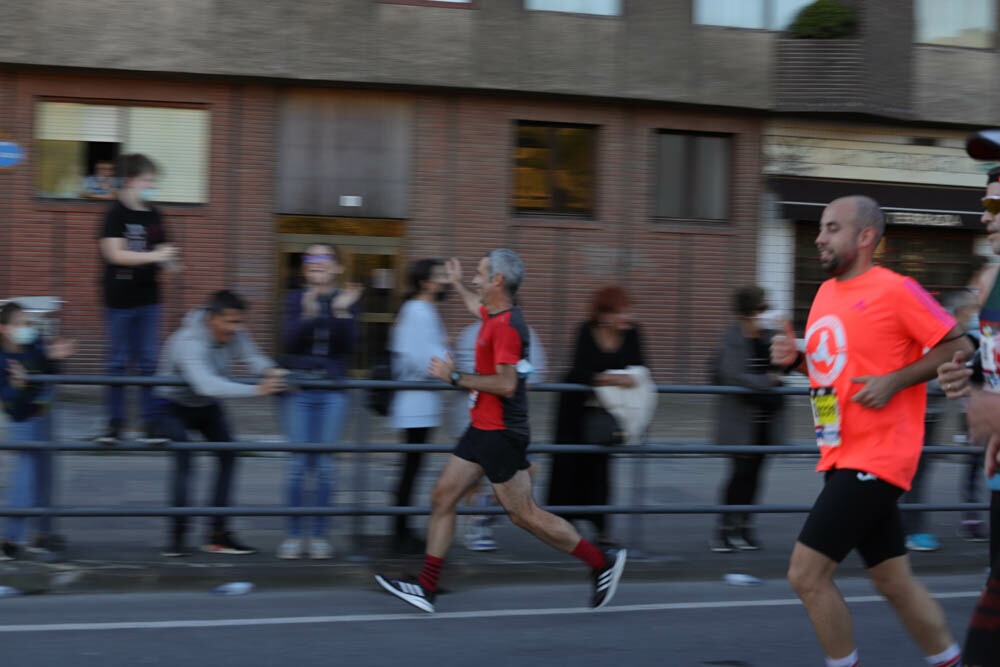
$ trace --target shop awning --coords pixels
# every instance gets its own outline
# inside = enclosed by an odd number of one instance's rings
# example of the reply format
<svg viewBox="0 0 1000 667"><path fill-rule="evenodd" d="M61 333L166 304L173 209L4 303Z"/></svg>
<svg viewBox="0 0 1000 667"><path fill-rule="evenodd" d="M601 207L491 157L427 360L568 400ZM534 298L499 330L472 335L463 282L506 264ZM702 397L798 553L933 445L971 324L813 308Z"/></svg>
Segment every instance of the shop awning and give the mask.
<svg viewBox="0 0 1000 667"><path fill-rule="evenodd" d="M834 199L851 194L867 195L875 199L885 211L890 225L938 226L982 231L980 199L984 189L940 186L893 184L865 181L828 180L799 178L783 178L773 177L768 179L768 188L775 194L782 209L781 217L794 220L818 222L825 206Z"/></svg>

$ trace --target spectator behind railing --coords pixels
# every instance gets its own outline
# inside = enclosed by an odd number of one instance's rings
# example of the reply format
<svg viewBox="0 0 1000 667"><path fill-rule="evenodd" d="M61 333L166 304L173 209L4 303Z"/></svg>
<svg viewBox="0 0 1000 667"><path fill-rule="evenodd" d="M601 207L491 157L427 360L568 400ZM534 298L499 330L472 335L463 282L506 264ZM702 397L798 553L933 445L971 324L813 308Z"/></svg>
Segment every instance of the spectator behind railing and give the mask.
<svg viewBox="0 0 1000 667"><path fill-rule="evenodd" d="M336 282L344 268L336 247L326 244L310 245L303 257L304 287L288 294L284 310L283 363L299 378L318 380L340 380L345 378L348 357L355 347L358 334L357 319L362 291L360 286L352 284L338 290ZM291 443L337 444L347 415L349 399L345 390L301 389L281 395L281 414L285 435ZM286 483L288 506L329 506L334 477L333 456L326 452L291 452ZM286 536L278 548L277 557L284 559L299 559L306 553L302 523L307 517L291 516L288 520ZM328 517L310 517L308 555L314 559L330 559L334 554L326 535ZM307 478L310 474L314 477L315 487L311 503L305 501Z"/></svg>
<svg viewBox="0 0 1000 667"><path fill-rule="evenodd" d="M646 366L639 329L633 318L630 297L621 286L605 286L593 294L589 319L578 327L571 368L563 382L600 386L605 385L632 386L635 380L629 375L605 372L635 366ZM551 505L607 505L610 498L610 454L562 453L553 455L547 503ZM615 423L613 417L601 406L593 393L567 392L559 395L554 444L616 444L605 436L613 435L614 428L604 430L603 425ZM568 520L586 520L593 524L596 531L596 543L601 547L613 547L617 543L608 534L607 515L600 513L566 516Z"/></svg>
<svg viewBox="0 0 1000 667"><path fill-rule="evenodd" d="M443 260L422 258L411 265L408 276L409 292L396 318L390 334L389 349L392 355L392 372L394 380L434 380L427 372L432 356L444 357L447 351L447 335L435 304L443 299L451 291ZM390 406L391 426L402 430L403 442L409 444L426 444L432 431L441 424L443 393L434 391L396 391ZM403 455L403 469L396 489L395 504L399 507L410 506L414 484L423 458L422 452L408 452ZM424 552L424 541L409 530L407 515L397 515L394 519L392 550L402 554L420 554Z"/></svg>
<svg viewBox="0 0 1000 667"><path fill-rule="evenodd" d="M107 372L111 375L126 375L130 367L142 375L153 375L157 365L157 351L161 310L158 276L161 267L171 272L178 269L179 250L170 241L162 215L149 201L154 197L159 170L152 160L140 153L120 157L119 171L123 181L116 200L106 212L99 235L100 255L104 262L103 299L107 328ZM94 439L110 446L120 440L125 424L125 387L109 385L107 394L108 424L106 430ZM155 412L152 387L143 387L141 391L144 440L149 444L159 444L163 441L150 433Z"/></svg>
<svg viewBox="0 0 1000 667"><path fill-rule="evenodd" d="M46 347L39 335L38 329L31 325L23 308L13 300L0 307L0 400L8 419L9 438L12 442L49 440L51 431L51 421L48 405L52 390L48 386L31 382L30 375L42 373L58 373L58 362L75 351L75 341L57 338ZM9 484L9 506L13 508L46 507L52 505L54 450L36 449L17 452ZM32 520L22 517L11 517L7 519L0 555L0 560L11 560L19 557L24 549L43 553L63 548L64 540L52 534L52 519L47 515ZM34 523L35 530L32 539L28 541L27 528L29 521Z"/></svg>
<svg viewBox="0 0 1000 667"><path fill-rule="evenodd" d="M783 384L780 369L770 367L769 351L775 325L763 318L768 308L765 291L760 286L752 285L738 289L734 294L732 304L736 319L724 331L713 360L713 382L722 385L740 386L761 393L753 394L725 394L717 397L714 442L719 445L767 445L784 443L784 397L771 390ZM727 505L751 505L756 503L765 454L730 454L730 473L720 492L720 502ZM736 550L757 550L761 546L752 524L752 514L728 512L721 515L715 534L708 544L714 552L732 552Z"/></svg>
<svg viewBox="0 0 1000 667"><path fill-rule="evenodd" d="M187 430L197 430L210 442L229 442L233 440L220 399L272 395L286 391L285 371L260 352L245 329L244 318L247 305L236 293L224 289L213 294L205 308L190 312L179 329L167 340L160 360L158 375L181 376L186 386L157 386L157 396L165 400L159 410L158 433L175 442L188 442ZM211 519L211 531L201 550L209 553L252 554L257 550L240 543L226 528L226 516L216 516ZM217 469L211 506L229 507L236 460L236 451L216 451ZM174 453L175 465L172 477L172 501L174 508L188 505L194 451L179 450ZM172 519L167 545L162 553L166 558L191 555L185 544L188 517L178 515ZM231 380L227 375L234 360L243 360L261 379L257 385L250 385Z"/></svg>

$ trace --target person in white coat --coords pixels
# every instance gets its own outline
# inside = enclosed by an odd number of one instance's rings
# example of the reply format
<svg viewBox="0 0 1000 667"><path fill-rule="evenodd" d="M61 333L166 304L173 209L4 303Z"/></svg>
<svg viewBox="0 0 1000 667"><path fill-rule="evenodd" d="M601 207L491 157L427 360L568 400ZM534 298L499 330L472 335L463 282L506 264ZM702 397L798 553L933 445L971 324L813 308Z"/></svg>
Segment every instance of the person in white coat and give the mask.
<svg viewBox="0 0 1000 667"><path fill-rule="evenodd" d="M408 277L409 292L390 333L389 347L392 357L392 379L403 381L430 380L427 369L432 357L444 357L447 349L447 335L436 306L447 294L450 287L443 261L435 259L421 259L411 265ZM391 426L402 431L402 442L409 444L426 444L434 428L440 425L443 411L443 391L395 391L390 408ZM423 452L406 452L404 456L402 472L396 490L395 506L406 507L410 505L414 485L423 457ZM398 553L423 553L424 547L423 541L411 532L408 526L408 516L399 515L395 517L392 544L393 550Z"/></svg>

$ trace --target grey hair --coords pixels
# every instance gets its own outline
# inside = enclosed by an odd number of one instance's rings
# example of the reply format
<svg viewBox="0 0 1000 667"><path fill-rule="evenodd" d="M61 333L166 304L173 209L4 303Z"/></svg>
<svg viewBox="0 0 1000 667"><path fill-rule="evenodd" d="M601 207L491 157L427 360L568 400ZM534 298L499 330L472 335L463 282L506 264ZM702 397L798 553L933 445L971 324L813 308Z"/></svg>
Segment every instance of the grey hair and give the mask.
<svg viewBox="0 0 1000 667"><path fill-rule="evenodd" d="M878 245L884 234L886 223L884 214L878 203L870 197L862 195L856 195L849 198L855 203L855 219L858 231L868 227L872 227L876 233L875 245Z"/></svg>
<svg viewBox="0 0 1000 667"><path fill-rule="evenodd" d="M508 294L513 297L516 293L525 275L525 269L522 259L511 249L496 249L485 253L488 261L488 278L498 274L504 277L504 286Z"/></svg>

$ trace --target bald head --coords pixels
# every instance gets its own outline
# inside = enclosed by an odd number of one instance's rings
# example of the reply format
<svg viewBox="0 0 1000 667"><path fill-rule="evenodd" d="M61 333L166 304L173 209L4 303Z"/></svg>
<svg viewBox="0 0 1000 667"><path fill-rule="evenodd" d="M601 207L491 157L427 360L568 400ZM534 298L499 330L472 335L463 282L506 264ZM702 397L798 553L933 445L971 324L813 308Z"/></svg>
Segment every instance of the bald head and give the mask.
<svg viewBox="0 0 1000 667"><path fill-rule="evenodd" d="M885 228L885 217L878 203L870 197L862 195L851 195L839 198L830 203L830 208L835 207L844 213L843 222L851 221L858 232L869 227L874 229L875 235L873 246L877 246L884 234Z"/></svg>

